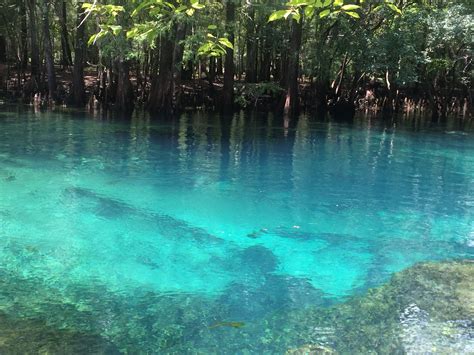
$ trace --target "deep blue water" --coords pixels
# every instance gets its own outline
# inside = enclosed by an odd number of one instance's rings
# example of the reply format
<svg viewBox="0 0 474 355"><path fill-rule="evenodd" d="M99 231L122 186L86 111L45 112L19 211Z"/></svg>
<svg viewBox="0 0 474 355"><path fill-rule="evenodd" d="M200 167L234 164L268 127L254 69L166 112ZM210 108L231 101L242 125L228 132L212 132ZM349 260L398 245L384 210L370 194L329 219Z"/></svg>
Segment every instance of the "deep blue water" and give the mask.
<svg viewBox="0 0 474 355"><path fill-rule="evenodd" d="M206 114L185 114L173 120L154 121L140 115L130 120L105 120L78 114L6 111L0 113L0 268L9 275L41 285L64 300L81 287L128 302L148 294L169 299L169 324L185 324L176 316L187 301L198 298L207 323L213 306L224 310L220 320L250 322L278 311L337 303L387 281L393 273L422 261L472 258L474 249L474 133L454 127L427 123L413 124L405 122L392 123L361 119L352 124L316 121L307 115L291 122L287 128L282 120L271 115L220 117ZM29 313L25 305L25 317L31 313L48 314L48 300ZM99 325L95 330L108 339L112 330ZM142 341L153 341L143 334L135 336ZM131 349L140 350L140 345L132 342ZM161 317L167 317L166 309L160 311Z"/></svg>

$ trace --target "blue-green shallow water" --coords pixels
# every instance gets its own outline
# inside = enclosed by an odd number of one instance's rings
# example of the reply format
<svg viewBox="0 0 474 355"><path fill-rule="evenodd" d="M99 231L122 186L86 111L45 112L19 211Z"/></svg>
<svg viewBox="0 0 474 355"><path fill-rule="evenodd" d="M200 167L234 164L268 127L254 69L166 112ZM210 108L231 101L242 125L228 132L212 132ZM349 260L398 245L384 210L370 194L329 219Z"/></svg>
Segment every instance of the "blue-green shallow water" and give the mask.
<svg viewBox="0 0 474 355"><path fill-rule="evenodd" d="M46 322L55 326L80 325L110 339L115 318L131 309L148 331L131 332L124 347L132 352L174 348L177 342L196 337L188 325L204 328L222 321L256 322L279 311L336 303L387 281L393 273L421 261L473 258L474 243L474 134L440 126L423 126L421 132L395 124L388 125L359 121L351 125L317 122L306 116L294 121L287 130L279 118L238 115L221 119L205 114L186 115L160 123L137 116L130 121L100 120L78 115L55 113L1 112L0 117L0 266L5 278L19 279L39 294L36 306L18 290L8 296L24 300L19 310L3 307L20 318L51 313ZM100 305L102 294L108 307L88 310L86 320L71 321L54 307L65 300L80 311L80 297ZM161 339L168 326L188 335L178 340ZM199 351L208 351L206 339L192 340ZM97 314L97 309L111 313L110 318ZM242 345L256 340L241 338ZM193 321L185 318L191 308Z"/></svg>

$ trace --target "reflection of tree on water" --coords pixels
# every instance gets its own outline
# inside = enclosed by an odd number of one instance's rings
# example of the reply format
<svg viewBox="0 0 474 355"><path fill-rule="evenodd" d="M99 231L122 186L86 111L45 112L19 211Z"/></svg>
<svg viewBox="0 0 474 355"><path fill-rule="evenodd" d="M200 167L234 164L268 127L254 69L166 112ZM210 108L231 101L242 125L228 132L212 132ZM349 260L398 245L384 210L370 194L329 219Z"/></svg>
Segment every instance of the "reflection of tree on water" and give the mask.
<svg viewBox="0 0 474 355"><path fill-rule="evenodd" d="M207 350L216 346L235 352L248 345L248 351L281 351L327 337L333 340L328 346L344 351L348 345L376 347L381 337L397 350L403 347L390 343L399 331L378 322L382 319L394 320L407 305L397 303L392 309L392 296L384 293L367 302L383 301L396 316L371 316L373 308L362 311L352 303L313 311L299 310L305 307L326 306L386 281L392 273L418 261L468 257L465 241L471 231L469 143L470 136L434 132L418 138L398 128L380 129L385 123L373 122L370 130L357 119L352 126L319 122L308 117L290 121L286 134L280 117L238 115L226 118L182 115L178 121L155 123L138 117L130 122L116 122L69 120L67 114L12 122L11 131L0 131L1 164L7 167L0 171L0 201L9 213L0 213L3 237L2 259L10 271L5 273L3 293L8 302L23 292L20 300L2 308L11 314L31 314L49 320L54 327L69 326L101 335L121 348L185 352L190 346ZM245 322L245 327L208 327L219 322ZM367 338L356 336L354 329L364 328L362 314L367 319ZM458 335L458 325L448 328ZM16 290L16 283L29 292ZM423 311L429 306L418 304Z"/></svg>

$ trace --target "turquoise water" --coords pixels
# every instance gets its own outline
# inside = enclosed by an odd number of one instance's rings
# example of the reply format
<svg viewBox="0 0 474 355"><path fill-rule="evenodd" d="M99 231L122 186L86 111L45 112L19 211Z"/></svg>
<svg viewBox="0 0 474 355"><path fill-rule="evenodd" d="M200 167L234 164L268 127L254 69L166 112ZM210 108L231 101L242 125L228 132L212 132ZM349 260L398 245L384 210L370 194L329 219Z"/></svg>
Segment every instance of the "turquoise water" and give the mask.
<svg viewBox="0 0 474 355"><path fill-rule="evenodd" d="M163 328L152 330L149 308L137 306L137 300L163 306L157 310L167 326L178 328L182 337L190 323L202 328L225 321L254 322L274 313L316 305L327 306L386 282L392 274L421 261L473 258L474 247L474 133L436 125L412 126L361 120L351 125L316 121L306 116L290 123L288 129L278 117L237 115L224 118L203 114L184 115L174 120L153 121L139 115L130 121L97 119L78 114L13 112L0 112L0 266L2 273L37 290L44 289L45 296L33 306L21 305L21 312L5 300L0 309L15 317L45 317L47 324L89 329L110 340L114 334L96 312L107 312L89 305L86 319L73 321L50 310L60 300L68 299L80 311L80 301L99 304L102 296L115 305L106 309L116 316L128 306L148 331L133 335L121 348L148 351L157 347L156 333L163 334ZM177 342L193 340L194 347L207 350L206 339L189 334L162 349L173 349ZM191 322L182 319L187 307L198 313ZM254 340L238 339L242 344ZM14 290L7 297L17 297Z"/></svg>

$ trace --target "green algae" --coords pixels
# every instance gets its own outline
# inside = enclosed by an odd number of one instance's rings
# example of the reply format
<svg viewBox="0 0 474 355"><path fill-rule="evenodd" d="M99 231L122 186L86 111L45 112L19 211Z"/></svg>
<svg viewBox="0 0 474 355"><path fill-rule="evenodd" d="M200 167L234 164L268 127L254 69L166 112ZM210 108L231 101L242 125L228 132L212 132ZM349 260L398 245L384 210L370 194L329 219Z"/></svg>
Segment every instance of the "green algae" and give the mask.
<svg viewBox="0 0 474 355"><path fill-rule="evenodd" d="M386 285L369 290L365 296L353 298L346 302L327 309L314 309L292 314L290 320L287 315L279 315L293 326L293 334L298 334L294 342L308 343L308 340L328 345L339 353L348 354L370 354L374 353L389 354L417 352L451 353L472 353L474 349L474 314L472 305L474 298L474 263L466 262L427 263L416 265L397 274ZM281 321L277 316L269 325Z"/></svg>
<svg viewBox="0 0 474 355"><path fill-rule="evenodd" d="M211 298L188 294L160 294L145 291L131 295L108 289L92 280L90 284L64 288L52 288L42 280L0 271L0 353L274 353L305 354L396 354L413 353L466 354L474 352L474 288L474 263L466 261L451 262L418 264L397 274L385 285L369 290L365 295L351 298L346 302L329 307L315 306L300 310L282 311L265 318L245 323L245 327L221 326L210 329L209 324L220 324L219 320L228 319L226 305Z"/></svg>
<svg viewBox="0 0 474 355"><path fill-rule="evenodd" d="M2 354L78 354L82 353L93 354L114 354L119 352L115 346L98 335L79 331L74 331L67 329L57 329L48 325L43 320L27 319L14 319L4 314L0 313L0 350Z"/></svg>

